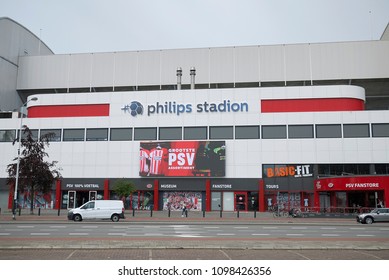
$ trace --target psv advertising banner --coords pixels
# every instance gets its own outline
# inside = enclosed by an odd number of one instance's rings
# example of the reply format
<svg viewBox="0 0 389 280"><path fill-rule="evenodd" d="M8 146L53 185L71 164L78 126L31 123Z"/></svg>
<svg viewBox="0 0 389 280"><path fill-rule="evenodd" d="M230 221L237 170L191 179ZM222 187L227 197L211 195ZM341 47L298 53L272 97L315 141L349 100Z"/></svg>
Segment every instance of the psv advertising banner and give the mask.
<svg viewBox="0 0 389 280"><path fill-rule="evenodd" d="M225 141L175 141L171 142L140 142L140 164L139 175L142 177L197 177L225 177Z"/></svg>

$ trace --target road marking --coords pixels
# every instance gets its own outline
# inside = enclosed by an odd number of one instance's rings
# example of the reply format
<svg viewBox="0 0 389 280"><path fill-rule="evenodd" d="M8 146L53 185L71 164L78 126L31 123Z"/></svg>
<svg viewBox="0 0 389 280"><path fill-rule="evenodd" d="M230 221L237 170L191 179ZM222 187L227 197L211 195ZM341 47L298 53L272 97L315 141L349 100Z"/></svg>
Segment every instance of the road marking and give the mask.
<svg viewBox="0 0 389 280"><path fill-rule="evenodd" d="M360 234L355 236L362 237L372 237L376 236L374 235Z"/></svg>
<svg viewBox="0 0 389 280"><path fill-rule="evenodd" d="M319 229L326 230L334 230L337 228L333 227L323 227Z"/></svg>
<svg viewBox="0 0 389 280"><path fill-rule="evenodd" d="M254 236L268 236L271 234L262 234L259 233L255 234L251 234Z"/></svg>
<svg viewBox="0 0 389 280"><path fill-rule="evenodd" d="M239 229L248 229L248 227L241 227L237 226L232 228Z"/></svg>
<svg viewBox="0 0 389 280"><path fill-rule="evenodd" d="M65 228L68 226L50 226L50 228Z"/></svg>
<svg viewBox="0 0 389 280"><path fill-rule="evenodd" d="M49 233L30 233L30 235L39 236L46 236L51 234Z"/></svg>
<svg viewBox="0 0 389 280"><path fill-rule="evenodd" d="M82 228L98 228L98 226L82 226Z"/></svg>
<svg viewBox="0 0 389 280"><path fill-rule="evenodd" d="M7 236L11 234L9 233L0 233L0 236L6 236L7 234Z"/></svg>
<svg viewBox="0 0 389 280"><path fill-rule="evenodd" d="M145 233L144 236L163 236L163 234L161 233Z"/></svg>
<svg viewBox="0 0 389 280"><path fill-rule="evenodd" d="M218 229L221 227L215 226L206 226L203 228L208 229Z"/></svg>
<svg viewBox="0 0 389 280"><path fill-rule="evenodd" d="M177 237L188 238L193 238L206 237L204 236L190 235L173 235Z"/></svg>
<svg viewBox="0 0 389 280"><path fill-rule="evenodd" d="M76 235L74 236L78 235L82 236L89 235L89 233L69 233L69 235Z"/></svg>
<svg viewBox="0 0 389 280"><path fill-rule="evenodd" d="M385 231L389 230L389 228L379 228L379 230L381 230Z"/></svg>
<svg viewBox="0 0 389 280"><path fill-rule="evenodd" d="M322 236L331 237L336 237L341 235L338 234L322 234Z"/></svg>
<svg viewBox="0 0 389 280"><path fill-rule="evenodd" d="M302 229L307 229L307 227L292 227L291 229L301 230Z"/></svg>
<svg viewBox="0 0 389 280"><path fill-rule="evenodd" d="M285 234L288 236L304 236L304 234Z"/></svg>
<svg viewBox="0 0 389 280"><path fill-rule="evenodd" d="M217 233L217 235L222 236L232 236L236 234L231 233Z"/></svg>
<svg viewBox="0 0 389 280"><path fill-rule="evenodd" d="M348 228L351 230L364 230L367 228Z"/></svg>
<svg viewBox="0 0 389 280"><path fill-rule="evenodd" d="M108 235L113 236L124 236L127 234L123 233L108 233Z"/></svg>
<svg viewBox="0 0 389 280"><path fill-rule="evenodd" d="M33 228L36 226L17 226L17 228Z"/></svg>

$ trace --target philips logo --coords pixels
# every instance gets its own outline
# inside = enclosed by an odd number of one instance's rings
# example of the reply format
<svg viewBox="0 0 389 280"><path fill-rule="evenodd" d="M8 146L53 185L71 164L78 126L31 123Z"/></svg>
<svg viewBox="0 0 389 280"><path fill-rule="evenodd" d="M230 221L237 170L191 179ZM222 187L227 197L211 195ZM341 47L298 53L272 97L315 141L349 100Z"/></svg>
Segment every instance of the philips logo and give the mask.
<svg viewBox="0 0 389 280"><path fill-rule="evenodd" d="M249 106L247 102L236 103L229 100L224 100L219 103L210 103L206 101L201 103L193 104L188 103L184 104L173 101L167 101L162 103L158 102L154 104L150 104L146 106L147 112L147 116L162 114L174 114L178 116L185 113L191 113L194 111L198 113L225 113L248 112ZM142 115L144 111L144 107L139 101L134 101L129 104L123 106L121 109L122 110L129 113L133 116Z"/></svg>
<svg viewBox="0 0 389 280"><path fill-rule="evenodd" d="M135 117L138 115L142 115L144 110L143 106L140 102L136 101L133 101L129 104L124 105L121 109L122 110L131 114L131 116Z"/></svg>

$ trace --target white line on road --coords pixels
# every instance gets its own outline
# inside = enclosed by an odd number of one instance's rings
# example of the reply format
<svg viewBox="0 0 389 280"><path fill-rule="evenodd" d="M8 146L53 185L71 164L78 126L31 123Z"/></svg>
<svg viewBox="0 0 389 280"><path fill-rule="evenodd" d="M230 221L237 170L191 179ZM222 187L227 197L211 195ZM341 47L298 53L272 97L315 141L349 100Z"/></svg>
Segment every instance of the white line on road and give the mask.
<svg viewBox="0 0 389 280"><path fill-rule="evenodd" d="M326 230L334 230L337 228L333 227L323 227L319 229Z"/></svg>
<svg viewBox="0 0 389 280"><path fill-rule="evenodd" d="M255 234L251 234L254 236L268 236L271 234L262 234L259 233Z"/></svg>
<svg viewBox="0 0 389 280"><path fill-rule="evenodd" d="M291 229L300 230L304 230L308 228L306 227L292 227Z"/></svg>
<svg viewBox="0 0 389 280"><path fill-rule="evenodd" d="M48 226L51 228L65 228L68 226Z"/></svg>
<svg viewBox="0 0 389 280"><path fill-rule="evenodd" d="M285 234L288 236L304 236L304 234Z"/></svg>
<svg viewBox="0 0 389 280"><path fill-rule="evenodd" d="M0 233L0 236L6 236L10 235L10 233Z"/></svg>
<svg viewBox="0 0 389 280"><path fill-rule="evenodd" d="M389 228L379 228L379 230L388 231L389 229Z"/></svg>
<svg viewBox="0 0 389 280"><path fill-rule="evenodd" d="M322 234L322 236L331 237L336 237L341 235L338 234Z"/></svg>
<svg viewBox="0 0 389 280"><path fill-rule="evenodd" d="M218 229L221 227L215 226L206 226L203 228L208 229Z"/></svg>
<svg viewBox="0 0 389 280"><path fill-rule="evenodd" d="M355 236L362 237L372 237L376 236L374 235L360 234Z"/></svg>
<svg viewBox="0 0 389 280"><path fill-rule="evenodd" d="M30 235L39 236L46 236L51 234L49 233L30 233Z"/></svg>
<svg viewBox="0 0 389 280"><path fill-rule="evenodd" d="M79 235L82 236L89 235L89 233L69 233L69 235L75 236Z"/></svg>
<svg viewBox="0 0 389 280"><path fill-rule="evenodd" d="M125 233L108 233L108 235L113 236L124 236L127 234Z"/></svg>
<svg viewBox="0 0 389 280"><path fill-rule="evenodd" d="M217 233L217 235L222 236L232 236L236 234L231 233Z"/></svg>
<svg viewBox="0 0 389 280"><path fill-rule="evenodd" d="M17 226L17 228L33 228L36 226Z"/></svg>

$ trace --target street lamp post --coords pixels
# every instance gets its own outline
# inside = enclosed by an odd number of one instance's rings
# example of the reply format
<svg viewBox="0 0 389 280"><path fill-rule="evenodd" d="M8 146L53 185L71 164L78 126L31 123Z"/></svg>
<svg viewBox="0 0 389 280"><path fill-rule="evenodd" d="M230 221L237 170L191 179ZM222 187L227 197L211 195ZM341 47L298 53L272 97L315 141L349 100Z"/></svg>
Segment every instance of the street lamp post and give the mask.
<svg viewBox="0 0 389 280"><path fill-rule="evenodd" d="M20 126L18 136L18 146L17 165L16 172L15 187L14 194L13 213L13 220L17 219L16 218L17 195L18 191L19 176L20 158L21 138L21 134L23 122L23 118L24 114L21 109L25 107L30 101L35 101L39 99L37 97L33 97L25 102L21 107L20 109L21 113L20 122Z"/></svg>

